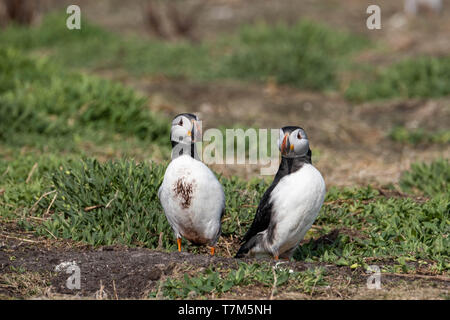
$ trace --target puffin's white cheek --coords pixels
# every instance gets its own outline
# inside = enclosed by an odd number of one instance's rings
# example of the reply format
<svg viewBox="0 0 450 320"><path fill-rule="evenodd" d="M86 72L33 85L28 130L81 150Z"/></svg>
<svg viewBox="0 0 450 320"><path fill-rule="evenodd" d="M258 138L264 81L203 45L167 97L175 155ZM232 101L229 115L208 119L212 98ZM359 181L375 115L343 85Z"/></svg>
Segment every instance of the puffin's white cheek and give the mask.
<svg viewBox="0 0 450 320"><path fill-rule="evenodd" d="M289 139L289 142L291 146L296 146L299 142L299 140L295 138L296 137L292 134L291 134L288 139Z"/></svg>
<svg viewBox="0 0 450 320"><path fill-rule="evenodd" d="M301 140L296 142L294 146L294 150L295 154L300 155L306 154L307 153L309 148L309 144L308 140L304 139Z"/></svg>
<svg viewBox="0 0 450 320"><path fill-rule="evenodd" d="M187 130L182 127L178 126L174 128L172 128L171 135L171 140L177 142L189 142L190 140L190 136L189 138Z"/></svg>
<svg viewBox="0 0 450 320"><path fill-rule="evenodd" d="M185 121L183 124L183 128L187 131L192 131L192 123L189 121Z"/></svg>

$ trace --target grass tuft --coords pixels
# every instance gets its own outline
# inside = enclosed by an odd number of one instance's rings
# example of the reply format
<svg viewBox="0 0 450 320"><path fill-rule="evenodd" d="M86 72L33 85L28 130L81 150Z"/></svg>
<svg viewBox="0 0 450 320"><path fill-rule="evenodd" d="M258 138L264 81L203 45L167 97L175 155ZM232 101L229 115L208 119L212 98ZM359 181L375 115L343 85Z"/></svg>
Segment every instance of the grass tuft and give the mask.
<svg viewBox="0 0 450 320"><path fill-rule="evenodd" d="M195 297L205 297L213 294L219 297L225 293L237 289L237 287L253 286L257 285L267 287L296 289L296 292L312 293L315 287L325 286L327 283L324 278L325 271L321 268L311 269L306 271L300 272L287 269L281 266L274 269L269 263L258 263L248 264L241 262L236 270L232 270L227 273L217 271L212 267L207 268L201 275L189 277L186 273L182 279L167 279L162 285L163 296L170 299L183 299ZM156 297L157 292L151 292L149 297Z"/></svg>
<svg viewBox="0 0 450 320"><path fill-rule="evenodd" d="M400 185L405 191L425 194L427 196L445 195L449 196L450 182L450 166L449 159L438 159L429 164L421 163L414 163L409 171L404 172L400 180Z"/></svg>
<svg viewBox="0 0 450 320"><path fill-rule="evenodd" d="M153 164L149 166L145 163L137 164L132 161L110 161L103 163L90 159L80 162L72 162L62 167L51 175L52 189L56 190L57 196L52 206L53 215L51 219L43 223L38 232L44 234L48 232L58 237L67 238L77 241L84 241L93 245L125 244L147 246L157 248L160 231L164 232L163 246L170 249L173 245L172 234L157 197L158 188L162 182L165 166ZM42 209L48 208L52 200L47 197L41 204Z"/></svg>
<svg viewBox="0 0 450 320"><path fill-rule="evenodd" d="M432 132L420 128L418 129L408 129L402 126L398 126L393 128L389 135L392 140L397 142L404 143L416 146L423 144L440 144L444 145L450 143L450 130L443 130Z"/></svg>
<svg viewBox="0 0 450 320"><path fill-rule="evenodd" d="M373 75L367 80L359 80L352 82L346 92L346 97L351 100L360 102L364 101L380 99L386 99L398 97L405 98L430 98L450 95L450 57L422 57L420 58L414 58L398 62L388 67L375 71Z"/></svg>
<svg viewBox="0 0 450 320"><path fill-rule="evenodd" d="M86 138L86 133L93 130L106 132L112 135L120 134L136 137L142 140L151 141L155 144L165 144L169 131L169 122L148 110L146 98L137 95L134 91L119 84L78 73L65 72L45 59L34 59L28 58L14 49L6 48L0 48L0 65L4 71L0 77L0 141L21 145L28 144L35 140L40 141L35 137L64 137L73 144L73 137L78 136Z"/></svg>

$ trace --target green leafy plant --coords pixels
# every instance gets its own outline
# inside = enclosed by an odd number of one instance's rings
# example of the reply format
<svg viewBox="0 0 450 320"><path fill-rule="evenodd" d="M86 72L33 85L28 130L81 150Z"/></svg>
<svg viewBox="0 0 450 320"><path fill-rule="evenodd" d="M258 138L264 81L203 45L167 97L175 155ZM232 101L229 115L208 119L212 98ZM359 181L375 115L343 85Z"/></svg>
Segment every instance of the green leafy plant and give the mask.
<svg viewBox="0 0 450 320"><path fill-rule="evenodd" d="M282 84L290 84L298 87L319 90L337 88L337 74L339 70L339 65L349 53L362 48L367 45L367 41L359 37L342 32L337 32L319 24L304 20L292 26L281 24L273 26L262 24L244 27L240 32L237 38L233 43L231 52L226 58L221 72L226 76L246 79L267 80L271 78Z"/></svg>
<svg viewBox="0 0 450 320"><path fill-rule="evenodd" d="M45 222L39 227L39 232L43 234L49 232L55 236L82 241L95 245L104 244L122 243L132 245L138 244L153 247L157 247L160 232L164 232L163 243L164 247L169 248L173 246L172 235L169 225L157 198L157 192L162 180L165 167L160 165L142 163L138 164L132 161L111 161L101 164L95 160L86 160L82 162L72 162L68 165L63 166L52 175L52 189L56 190L57 196L52 207L53 213L52 219ZM47 198L41 204L42 208L48 207L52 200Z"/></svg>
<svg viewBox="0 0 450 320"><path fill-rule="evenodd" d="M413 58L399 62L379 70L375 70L372 74L365 75L366 80L354 80L346 91L346 97L351 100L356 101L363 101L379 99L385 99L397 97L409 98L420 97L438 97L450 95L450 57L421 57L419 58Z"/></svg>
<svg viewBox="0 0 450 320"><path fill-rule="evenodd" d="M389 135L391 139L397 142L405 143L413 145L426 144L431 144L429 143L438 144L446 144L450 143L450 130L443 130L432 132L422 129L417 129L411 130L401 126L396 126L398 127L393 128Z"/></svg>
<svg viewBox="0 0 450 320"><path fill-rule="evenodd" d="M450 180L450 164L448 159L437 159L429 164L419 163L412 164L411 170L404 172L400 180L400 185L406 192L414 192L412 191L420 192L428 196L432 196L440 194L449 196Z"/></svg>
<svg viewBox="0 0 450 320"><path fill-rule="evenodd" d="M319 286L323 286L327 284L324 278L325 271L321 268L311 269L301 272L293 271L281 266L275 268L267 263L258 263L248 264L240 262L237 269L232 269L227 273L215 271L213 267L207 268L201 275L190 277L186 274L180 279L167 279L162 285L163 296L172 299L183 299L191 297L200 297L212 294L220 295L229 291L236 287L252 285L262 285L268 287L281 288L291 287L302 292L311 293L314 287ZM157 292L153 291L150 296L155 297Z"/></svg>
<svg viewBox="0 0 450 320"><path fill-rule="evenodd" d="M131 135L143 140L149 140L157 144L163 144L168 136L169 128L169 122L152 113L145 107L146 99L137 95L134 91L112 82L81 74L61 71L52 64L45 60L36 60L25 57L13 49L0 48L0 66L6 70L0 77L0 140L7 141L17 141L16 135L36 135L48 137L55 136L71 136L75 134L83 134L92 130L102 130L111 134L120 134Z"/></svg>
<svg viewBox="0 0 450 320"><path fill-rule="evenodd" d="M349 198L348 190L340 197L334 190L327 199L315 224L319 229L322 237L305 242L294 254L295 259L307 261L320 261L345 266L349 266L354 264L365 265L365 258L393 259L399 257L434 261L437 269L445 270L450 267L447 260L449 253L450 243L448 238L449 226L450 200L447 195L442 195L425 202L418 202L409 198L389 198L373 196L366 200L357 197L355 192L353 198Z"/></svg>

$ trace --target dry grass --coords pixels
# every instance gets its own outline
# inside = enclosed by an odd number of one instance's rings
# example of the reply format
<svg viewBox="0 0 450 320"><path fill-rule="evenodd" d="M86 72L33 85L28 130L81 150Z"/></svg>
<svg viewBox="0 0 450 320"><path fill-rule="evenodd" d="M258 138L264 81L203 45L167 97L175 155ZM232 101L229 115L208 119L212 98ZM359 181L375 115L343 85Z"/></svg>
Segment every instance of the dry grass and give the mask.
<svg viewBox="0 0 450 320"><path fill-rule="evenodd" d="M0 297L4 297L9 299L14 298L29 298L42 296L49 297L51 290L49 281L50 275L49 273L45 274L34 272L8 272L0 274Z"/></svg>

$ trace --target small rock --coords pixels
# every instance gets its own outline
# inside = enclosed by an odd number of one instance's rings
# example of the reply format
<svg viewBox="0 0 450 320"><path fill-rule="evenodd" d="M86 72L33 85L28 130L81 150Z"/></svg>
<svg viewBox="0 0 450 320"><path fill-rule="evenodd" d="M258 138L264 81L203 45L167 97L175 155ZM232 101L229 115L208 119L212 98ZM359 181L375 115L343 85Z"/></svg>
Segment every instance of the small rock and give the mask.
<svg viewBox="0 0 450 320"><path fill-rule="evenodd" d="M197 292L193 291L190 291L188 294L188 299L195 299L197 296Z"/></svg>
<svg viewBox="0 0 450 320"><path fill-rule="evenodd" d="M136 259L141 257L145 255L146 254L140 253L135 254L131 255L131 258Z"/></svg>
<svg viewBox="0 0 450 320"><path fill-rule="evenodd" d="M100 251L114 251L114 246L104 246L98 249Z"/></svg>
<svg viewBox="0 0 450 320"><path fill-rule="evenodd" d="M160 269L156 268L152 270L151 270L148 275L148 278L151 280L156 281L154 280L159 280L161 278L162 272Z"/></svg>
<svg viewBox="0 0 450 320"><path fill-rule="evenodd" d="M164 274L166 275L170 275L172 272L176 264L174 262L170 262L167 266L165 270L164 269Z"/></svg>

